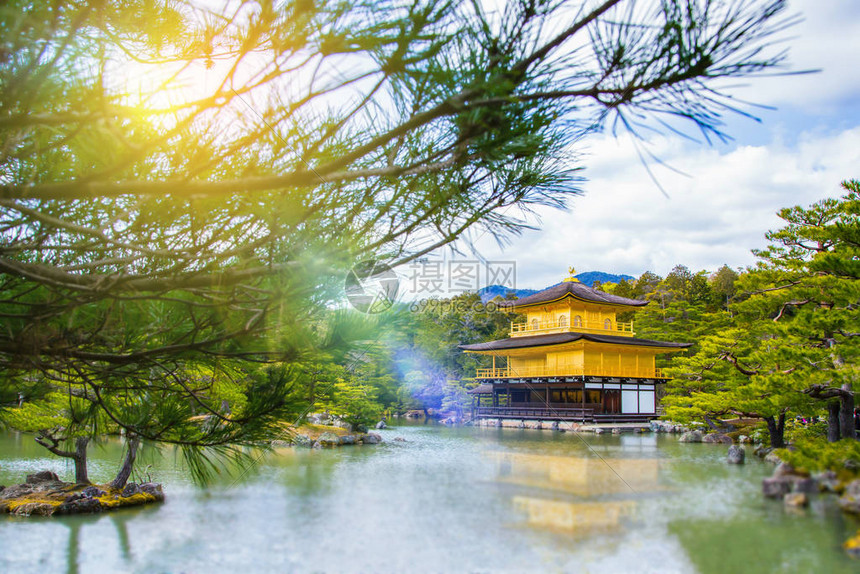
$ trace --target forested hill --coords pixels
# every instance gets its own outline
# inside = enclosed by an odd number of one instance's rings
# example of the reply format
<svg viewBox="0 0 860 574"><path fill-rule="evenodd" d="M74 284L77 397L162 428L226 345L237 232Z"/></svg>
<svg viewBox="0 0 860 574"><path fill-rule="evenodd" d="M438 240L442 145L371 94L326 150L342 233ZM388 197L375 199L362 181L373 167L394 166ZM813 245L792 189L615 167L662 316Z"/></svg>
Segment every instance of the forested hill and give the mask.
<svg viewBox="0 0 860 574"><path fill-rule="evenodd" d="M509 292L513 292L518 299L538 292L541 289L513 289L500 285L490 285L479 290L478 292L483 302L489 301L498 296L505 298ZM594 282L605 283L617 283L623 279L630 281L636 280L633 276L622 274L614 274L598 271L590 271L575 275L584 285L592 286ZM543 289L551 286L546 286Z"/></svg>

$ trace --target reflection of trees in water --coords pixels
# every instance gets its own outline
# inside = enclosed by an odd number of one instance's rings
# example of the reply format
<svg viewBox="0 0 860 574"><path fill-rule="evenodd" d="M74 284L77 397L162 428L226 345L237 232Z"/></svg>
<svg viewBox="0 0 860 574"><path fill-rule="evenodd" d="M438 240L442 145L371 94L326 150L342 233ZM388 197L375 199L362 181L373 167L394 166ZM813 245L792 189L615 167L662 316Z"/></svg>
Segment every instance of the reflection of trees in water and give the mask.
<svg viewBox="0 0 860 574"><path fill-rule="evenodd" d="M529 526L582 534L603 532L620 528L624 519L635 516L637 502L629 498L642 493L663 490L658 481L660 460L656 459L603 459L596 457L578 457L515 453L491 453L497 464L497 482L516 487L520 492L511 497L515 508L524 513Z"/></svg>
<svg viewBox="0 0 860 574"><path fill-rule="evenodd" d="M80 564L80 557L81 553L80 542L81 533L85 525L93 525L103 520L110 520L116 529L119 553L121 557L126 563L130 563L132 555L131 539L128 532L128 522L143 512L157 512L157 507L152 508L132 508L100 515L81 515L58 518L58 522L69 529L69 534L67 544L67 574L77 574L81 571ZM101 538L99 544L103 544Z"/></svg>
<svg viewBox="0 0 860 574"><path fill-rule="evenodd" d="M67 548L67 574L78 574L79 570L79 534L82 523L77 517L62 521L64 525L70 529Z"/></svg>
<svg viewBox="0 0 860 574"><path fill-rule="evenodd" d="M730 520L722 519L709 520L700 518L673 520L668 523L668 532L677 539L697 572L701 574L719 574L754 571L757 565L762 571L770 568L775 572L825 572L829 574L857 574L857 562L840 550L841 543L856 532L856 522L841 512L835 504L814 505L799 516L786 516L781 504L775 504L771 516L757 512L743 513ZM831 528L820 527L822 519L830 524Z"/></svg>

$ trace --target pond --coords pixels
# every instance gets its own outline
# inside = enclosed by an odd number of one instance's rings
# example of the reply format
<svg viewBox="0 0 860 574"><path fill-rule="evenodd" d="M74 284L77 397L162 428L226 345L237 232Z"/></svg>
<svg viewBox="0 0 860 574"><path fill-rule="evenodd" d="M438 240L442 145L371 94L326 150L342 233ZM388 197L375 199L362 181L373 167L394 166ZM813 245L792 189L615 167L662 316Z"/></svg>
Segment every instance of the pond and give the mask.
<svg viewBox="0 0 860 574"><path fill-rule="evenodd" d="M0 517L0 572L597 572L602 573L857 572L859 565L845 556L840 545L860 527L857 521L840 513L832 497L814 497L811 508L793 514L760 495L760 482L773 468L751 456L743 467L725 464L725 445L677 443L677 436L646 434L601 435L490 428L449 428L433 425L402 425L382 432L384 444L327 450L277 449L241 479L223 477L208 490L192 485L180 459L169 452L150 453L146 473L165 486L165 504L92 516L56 517ZM0 433L0 485L22 482L26 474L48 468L69 479L73 469L34 443L31 435ZM121 444L108 441L91 449L90 477L97 482L110 478L120 458Z"/></svg>

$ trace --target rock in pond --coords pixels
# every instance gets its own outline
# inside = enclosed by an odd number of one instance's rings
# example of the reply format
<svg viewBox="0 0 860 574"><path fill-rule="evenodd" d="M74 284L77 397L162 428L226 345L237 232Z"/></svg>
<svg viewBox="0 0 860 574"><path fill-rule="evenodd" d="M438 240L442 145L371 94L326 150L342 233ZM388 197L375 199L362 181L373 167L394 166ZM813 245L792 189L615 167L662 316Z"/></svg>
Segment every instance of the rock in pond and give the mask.
<svg viewBox="0 0 860 574"><path fill-rule="evenodd" d="M12 485L4 489L0 495L0 500L18 498L30 494L34 491L33 485L25 483L17 485Z"/></svg>
<svg viewBox="0 0 860 574"><path fill-rule="evenodd" d="M855 536L854 536L846 541L843 545L843 547L848 554L853 558L860 559L860 530Z"/></svg>
<svg viewBox="0 0 860 574"><path fill-rule="evenodd" d="M95 498L106 495L106 491L102 490L95 486L90 486L83 489L81 493L84 497L91 498Z"/></svg>
<svg viewBox="0 0 860 574"><path fill-rule="evenodd" d="M331 432L324 432L317 438L316 444L322 447L331 447L340 446L341 440L339 436Z"/></svg>
<svg viewBox="0 0 860 574"><path fill-rule="evenodd" d="M357 440L355 436L355 435L348 434L341 437L340 438L340 444L343 445L352 445L356 444Z"/></svg>
<svg viewBox="0 0 860 574"><path fill-rule="evenodd" d="M382 420L380 420L375 426L376 429L378 430L382 430L387 428L387 424Z"/></svg>
<svg viewBox="0 0 860 574"><path fill-rule="evenodd" d="M153 483L148 483L140 485L130 482L121 490L113 488L109 485L88 485L69 483L53 479L54 474L47 471L29 477L31 483L25 483L6 488L0 496L0 512L25 516L36 515L49 516L55 514L63 515L68 514L94 513L129 506L137 506L165 500L161 485Z"/></svg>
<svg viewBox="0 0 860 574"><path fill-rule="evenodd" d="M733 444L734 441L728 436L724 434L716 433L711 433L703 436L701 442L705 443L718 444Z"/></svg>
<svg viewBox="0 0 860 574"><path fill-rule="evenodd" d="M784 504L788 507L796 508L800 508L808 506L809 502L808 498L806 494L801 492L793 492L785 495L784 499Z"/></svg>
<svg viewBox="0 0 860 574"><path fill-rule="evenodd" d="M791 491L791 481L785 477L769 477L762 480L762 489L764 496L771 498L782 498Z"/></svg>
<svg viewBox="0 0 860 574"><path fill-rule="evenodd" d="M796 493L813 494L819 491L819 487L816 481L810 477L796 476L792 476L792 492Z"/></svg>
<svg viewBox="0 0 860 574"><path fill-rule="evenodd" d="M730 445L728 448L727 459L728 464L745 464L745 449L738 445Z"/></svg>
<svg viewBox="0 0 860 574"><path fill-rule="evenodd" d="M27 476L25 482L28 484L37 484L45 482L59 482L59 478L54 472L46 470L32 474Z"/></svg>
<svg viewBox="0 0 860 574"><path fill-rule="evenodd" d="M809 495L818 491L818 485L816 481L808 476L806 473L800 472L787 463L783 462L776 467L772 476L763 480L763 492L765 496L775 498L781 498L789 493Z"/></svg>
<svg viewBox="0 0 860 574"><path fill-rule="evenodd" d="M49 503L35 502L22 504L17 506L11 513L15 515L24 516L36 515L41 516L49 516L53 514L58 506Z"/></svg>
<svg viewBox="0 0 860 574"><path fill-rule="evenodd" d="M377 444L382 442L382 438L378 433L369 432L361 437L363 444Z"/></svg>
<svg viewBox="0 0 860 574"><path fill-rule="evenodd" d="M860 514L860 479L855 479L848 483L842 496L838 499L838 503L843 511L853 514Z"/></svg>
<svg viewBox="0 0 860 574"><path fill-rule="evenodd" d="M123 489L120 496L126 498L133 496L141 492L140 486L133 482L129 482Z"/></svg>
<svg viewBox="0 0 860 574"><path fill-rule="evenodd" d="M696 430L683 433L679 439L680 442L695 443L702 442L703 438L703 432Z"/></svg>
<svg viewBox="0 0 860 574"><path fill-rule="evenodd" d="M296 434L292 439L292 444L296 446L301 447L309 448L313 446L313 441L307 435L303 434Z"/></svg>
<svg viewBox="0 0 860 574"><path fill-rule="evenodd" d="M764 461L772 464L779 465L783 462L781 458L774 452L768 452L763 459Z"/></svg>
<svg viewBox="0 0 860 574"><path fill-rule="evenodd" d="M148 482L140 484L140 491L155 497L156 501L164 501L164 494L163 489L161 484L157 483Z"/></svg>
<svg viewBox="0 0 860 574"><path fill-rule="evenodd" d="M55 513L59 515L80 514L89 514L102 512L103 508L102 504L97 498L78 498L70 497L67 500L56 508Z"/></svg>
<svg viewBox="0 0 860 574"><path fill-rule="evenodd" d="M813 475L813 477L819 486L819 489L824 492L839 493L842 487L836 473L830 469Z"/></svg>
<svg viewBox="0 0 860 574"><path fill-rule="evenodd" d="M773 449L763 444L759 444L754 448L753 453L760 458L766 457Z"/></svg>
<svg viewBox="0 0 860 574"><path fill-rule="evenodd" d="M343 420L339 419L334 421L333 426L346 430L348 432L353 432L354 429L352 424Z"/></svg>

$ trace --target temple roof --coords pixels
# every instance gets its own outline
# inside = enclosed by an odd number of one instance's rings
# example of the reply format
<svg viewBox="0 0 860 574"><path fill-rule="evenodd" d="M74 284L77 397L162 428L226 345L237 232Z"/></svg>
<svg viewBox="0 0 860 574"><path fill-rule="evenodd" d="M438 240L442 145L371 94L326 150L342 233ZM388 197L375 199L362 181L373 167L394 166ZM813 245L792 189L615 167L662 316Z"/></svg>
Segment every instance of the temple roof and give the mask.
<svg viewBox="0 0 860 574"><path fill-rule="evenodd" d="M534 294L514 300L499 302L498 306L512 308L540 304L560 300L567 296L590 302L622 306L633 306L638 307L647 305L648 301L627 298L614 295L591 288L577 281L565 281Z"/></svg>
<svg viewBox="0 0 860 574"><path fill-rule="evenodd" d="M649 340L623 336L603 335L569 332L552 334L516 337L482 343L463 345L458 346L461 350L472 351L491 351L520 348L536 347L574 342L580 340L601 343L634 346L646 346L651 347L681 349L690 347L693 343L680 343Z"/></svg>

